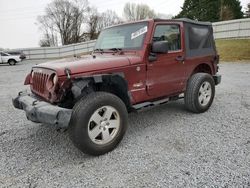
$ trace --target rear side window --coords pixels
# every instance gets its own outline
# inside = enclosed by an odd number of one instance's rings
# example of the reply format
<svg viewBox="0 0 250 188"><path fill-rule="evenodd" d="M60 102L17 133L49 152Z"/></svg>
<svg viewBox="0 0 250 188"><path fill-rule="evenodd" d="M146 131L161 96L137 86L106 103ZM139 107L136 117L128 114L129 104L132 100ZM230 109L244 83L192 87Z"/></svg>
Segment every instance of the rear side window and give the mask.
<svg viewBox="0 0 250 188"><path fill-rule="evenodd" d="M9 56L6 54L1 52L1 56Z"/></svg>
<svg viewBox="0 0 250 188"><path fill-rule="evenodd" d="M215 55L216 53L213 35L213 30L211 25L201 25L189 23L185 23L185 36L186 56L189 57L193 57L197 56L201 57L202 56L206 56Z"/></svg>
<svg viewBox="0 0 250 188"><path fill-rule="evenodd" d="M189 44L190 44L189 46L191 50L203 48L211 48L211 41L209 35L209 29L206 27L201 28L189 27Z"/></svg>
<svg viewBox="0 0 250 188"><path fill-rule="evenodd" d="M153 42L160 41L168 41L169 51L176 51L181 50L181 42L180 29L179 25L172 25L168 24L170 25L157 25L155 31L153 38Z"/></svg>

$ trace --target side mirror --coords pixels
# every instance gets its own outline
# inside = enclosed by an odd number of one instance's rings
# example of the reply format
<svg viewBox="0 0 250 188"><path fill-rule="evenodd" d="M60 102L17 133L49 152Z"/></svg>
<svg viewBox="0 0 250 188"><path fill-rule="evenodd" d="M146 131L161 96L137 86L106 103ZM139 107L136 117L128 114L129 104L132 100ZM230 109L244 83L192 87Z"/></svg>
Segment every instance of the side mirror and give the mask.
<svg viewBox="0 0 250 188"><path fill-rule="evenodd" d="M152 52L155 53L168 53L168 42L164 41L155 41L157 42L153 42L152 47Z"/></svg>

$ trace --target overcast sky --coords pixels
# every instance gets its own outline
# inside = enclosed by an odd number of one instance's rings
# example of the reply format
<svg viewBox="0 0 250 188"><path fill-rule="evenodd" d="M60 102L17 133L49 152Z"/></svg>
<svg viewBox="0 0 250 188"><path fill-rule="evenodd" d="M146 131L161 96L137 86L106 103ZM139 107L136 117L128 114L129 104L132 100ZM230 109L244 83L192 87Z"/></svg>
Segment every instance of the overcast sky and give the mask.
<svg viewBox="0 0 250 188"><path fill-rule="evenodd" d="M37 16L44 14L44 10L46 5L53 0L44 0L40 1L36 0L0 0L0 48L18 48L33 47L37 47L41 36L36 21ZM158 13L170 14L175 15L180 11L183 4L184 0L134 0L129 2L139 3L143 3L148 5ZM90 4L97 7L98 11L103 12L109 9L116 11L119 16L122 16L123 8L125 3L130 1L128 0L89 0ZM240 0L244 8L246 5L250 0Z"/></svg>

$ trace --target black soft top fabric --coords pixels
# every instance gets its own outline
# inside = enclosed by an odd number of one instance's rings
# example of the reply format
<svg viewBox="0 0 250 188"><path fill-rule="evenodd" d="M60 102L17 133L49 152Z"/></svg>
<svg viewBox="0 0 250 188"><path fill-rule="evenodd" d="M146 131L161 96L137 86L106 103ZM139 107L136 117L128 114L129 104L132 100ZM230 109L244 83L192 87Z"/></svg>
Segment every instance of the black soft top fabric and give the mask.
<svg viewBox="0 0 250 188"><path fill-rule="evenodd" d="M212 25L204 25L188 22L184 22L185 37L186 57L205 56L216 55L216 51L214 39L213 34L213 30ZM200 35L199 34L199 30L200 32L204 31L205 30L209 31L204 35L203 36L201 32ZM194 46L195 41L196 43L198 42L199 44L195 44Z"/></svg>

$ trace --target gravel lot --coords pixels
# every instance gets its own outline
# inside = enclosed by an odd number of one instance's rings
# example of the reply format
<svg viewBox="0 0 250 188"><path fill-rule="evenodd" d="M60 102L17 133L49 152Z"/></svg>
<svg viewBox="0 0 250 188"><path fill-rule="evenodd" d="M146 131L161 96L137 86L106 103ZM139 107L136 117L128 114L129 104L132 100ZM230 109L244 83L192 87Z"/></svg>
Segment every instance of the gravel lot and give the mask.
<svg viewBox="0 0 250 188"><path fill-rule="evenodd" d="M217 87L217 92L214 103L209 111L200 115L189 113L184 109L183 100L173 102L138 113L129 114L129 129L122 142L114 151L103 156L97 157L86 156L76 149L70 141L66 132L59 132L54 128L47 125L37 124L27 121L24 112L14 109L10 100L19 91L26 88L23 84L25 76L35 62L28 61L15 66L0 65L0 147L0 187L185 187L250 187L250 63L226 63L221 65L220 71L223 76L222 84Z"/></svg>

